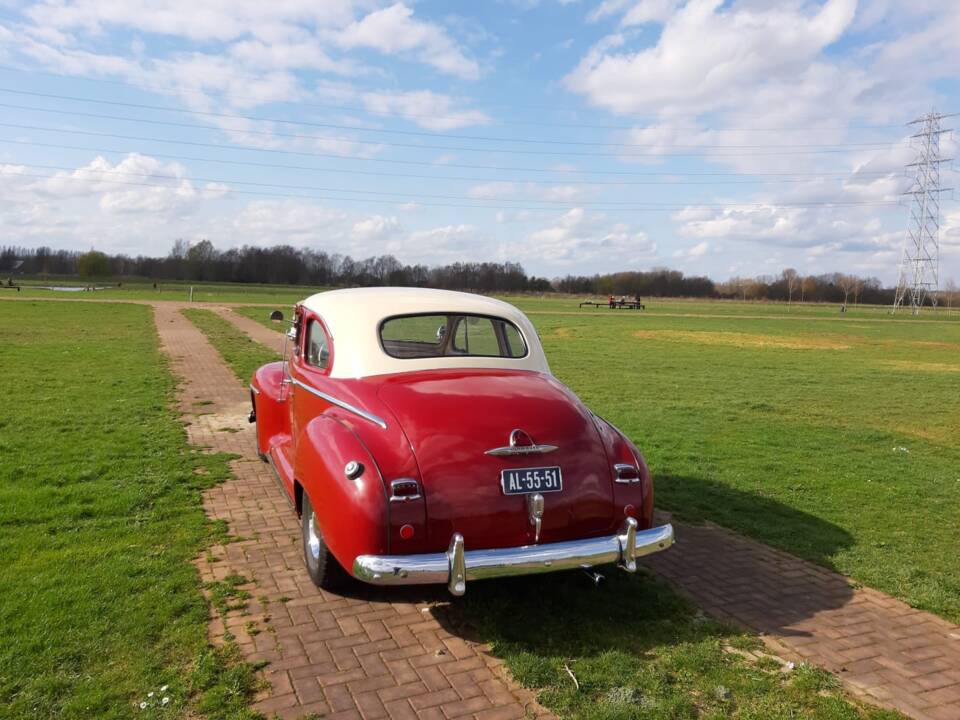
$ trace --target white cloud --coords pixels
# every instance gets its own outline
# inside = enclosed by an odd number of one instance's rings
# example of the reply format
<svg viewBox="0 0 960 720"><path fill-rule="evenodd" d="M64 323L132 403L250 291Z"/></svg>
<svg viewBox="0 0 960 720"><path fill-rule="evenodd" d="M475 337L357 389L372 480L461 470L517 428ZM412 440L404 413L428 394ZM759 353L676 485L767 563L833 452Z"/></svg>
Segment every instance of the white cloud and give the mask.
<svg viewBox="0 0 960 720"><path fill-rule="evenodd" d="M703 241L685 250L680 250L674 253L674 257L680 257L695 258L704 256L710 248L710 245L707 241Z"/></svg>
<svg viewBox="0 0 960 720"><path fill-rule="evenodd" d="M593 188L588 185L546 185L530 182L521 183L505 181L495 181L472 186L468 191L468 196L473 199L482 200L504 200L508 201L523 200L535 202L568 203L579 201L592 192Z"/></svg>
<svg viewBox="0 0 960 720"><path fill-rule="evenodd" d="M489 124L491 120L485 113L464 106L466 102L448 95L426 90L414 91L377 91L365 92L361 95L364 106L370 111L381 114L396 113L424 128L441 131L470 126Z"/></svg>
<svg viewBox="0 0 960 720"><path fill-rule="evenodd" d="M621 222L611 222L603 213L589 213L583 208L574 208L556 218L551 225L534 231L527 236L526 241L516 249L516 256L522 260L536 259L558 269L563 268L575 272L575 266L602 260L606 267L636 266L656 257L657 247L645 233Z"/></svg>
<svg viewBox="0 0 960 720"><path fill-rule="evenodd" d="M473 224L451 224L411 232L403 237L397 238L387 245L388 251L411 262L415 262L433 265L465 260L491 260L494 254L489 239Z"/></svg>
<svg viewBox="0 0 960 720"><path fill-rule="evenodd" d="M621 21L621 26L626 27L641 25L652 22L663 22L670 18L677 8L682 4L682 0L642 0L633 5L625 14Z"/></svg>
<svg viewBox="0 0 960 720"><path fill-rule="evenodd" d="M337 32L335 39L338 45L345 48L370 48L387 55L411 53L421 61L443 72L467 79L477 79L480 73L477 62L467 57L440 25L413 19L413 10L402 3L397 3L389 7L375 11Z"/></svg>
<svg viewBox="0 0 960 720"><path fill-rule="evenodd" d="M630 5L632 0L604 0L600 4L589 13L587 17L588 21L592 22L596 22L602 19L622 12L626 7Z"/></svg>
<svg viewBox="0 0 960 720"><path fill-rule="evenodd" d="M568 88L585 95L594 104L621 113L643 112L664 114L694 110L700 112L731 107L745 90L775 79L794 76L816 58L822 50L837 40L853 19L857 0L829 0L812 15L782 4L765 10L748 6L721 9L721 0L692 0L667 20L656 46L638 51L611 52L608 43L603 43L589 53L566 79Z"/></svg>
<svg viewBox="0 0 960 720"><path fill-rule="evenodd" d="M385 242L387 239L401 231L400 221L394 216L387 217L376 215L354 223L350 235L359 242L367 244L377 244Z"/></svg>
<svg viewBox="0 0 960 720"><path fill-rule="evenodd" d="M188 0L80 0L65 2L57 0L45 0L29 7L25 12L37 25L65 30L75 29L98 35L113 27L134 28L144 32L182 37L197 41L208 40L230 41L247 34L273 41L299 34L300 23L318 26L340 25L353 19L353 4L347 0L281 0L277 2L263 2L259 0L206 0L199 2Z"/></svg>

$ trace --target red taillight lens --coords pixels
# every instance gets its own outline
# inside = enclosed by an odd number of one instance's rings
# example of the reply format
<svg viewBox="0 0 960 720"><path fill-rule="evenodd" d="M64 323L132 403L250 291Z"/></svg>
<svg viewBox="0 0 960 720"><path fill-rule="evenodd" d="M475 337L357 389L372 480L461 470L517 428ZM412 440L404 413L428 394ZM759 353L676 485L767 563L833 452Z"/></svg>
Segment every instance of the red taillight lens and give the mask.
<svg viewBox="0 0 960 720"><path fill-rule="evenodd" d="M417 499L421 496L419 484L415 479L399 479L391 482L391 502L404 502Z"/></svg>
<svg viewBox="0 0 960 720"><path fill-rule="evenodd" d="M616 464L614 468L615 472L616 481L620 483L632 483L640 481L640 476L639 469L635 466L631 464Z"/></svg>

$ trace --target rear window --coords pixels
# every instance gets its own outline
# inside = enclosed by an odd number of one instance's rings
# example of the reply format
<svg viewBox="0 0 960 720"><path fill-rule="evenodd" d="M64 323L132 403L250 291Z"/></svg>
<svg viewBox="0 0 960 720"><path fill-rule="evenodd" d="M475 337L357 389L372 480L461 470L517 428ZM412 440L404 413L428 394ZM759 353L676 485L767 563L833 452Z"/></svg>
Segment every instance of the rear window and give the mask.
<svg viewBox="0 0 960 720"><path fill-rule="evenodd" d="M527 354L527 348L522 335L515 325L504 319L489 316L438 313L432 314L397 316L389 318L381 323L380 338L384 350L390 357L405 359L472 356L479 357L521 358Z"/></svg>

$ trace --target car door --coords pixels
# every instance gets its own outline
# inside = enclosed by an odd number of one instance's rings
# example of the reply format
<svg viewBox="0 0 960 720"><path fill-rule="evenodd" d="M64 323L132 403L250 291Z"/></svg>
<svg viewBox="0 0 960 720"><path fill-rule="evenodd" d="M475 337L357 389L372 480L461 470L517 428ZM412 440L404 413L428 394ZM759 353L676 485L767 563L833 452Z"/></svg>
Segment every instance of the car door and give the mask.
<svg viewBox="0 0 960 720"><path fill-rule="evenodd" d="M318 315L305 310L302 322L301 339L291 365L292 386L291 419L291 428L294 439L298 442L303 429L311 420L330 406L329 402L316 394L319 385L325 382L332 366L333 356L332 341L326 326Z"/></svg>

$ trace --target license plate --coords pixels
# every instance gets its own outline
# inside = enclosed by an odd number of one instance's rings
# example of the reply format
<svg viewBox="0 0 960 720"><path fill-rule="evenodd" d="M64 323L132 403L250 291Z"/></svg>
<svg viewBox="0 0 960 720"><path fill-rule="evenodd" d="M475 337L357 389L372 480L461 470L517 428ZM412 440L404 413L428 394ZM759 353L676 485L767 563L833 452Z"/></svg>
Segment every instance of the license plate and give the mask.
<svg viewBox="0 0 960 720"><path fill-rule="evenodd" d="M504 494L508 495L515 494L525 494L562 491L562 477L560 467L556 466L546 467L506 469L501 471L501 484Z"/></svg>

